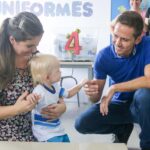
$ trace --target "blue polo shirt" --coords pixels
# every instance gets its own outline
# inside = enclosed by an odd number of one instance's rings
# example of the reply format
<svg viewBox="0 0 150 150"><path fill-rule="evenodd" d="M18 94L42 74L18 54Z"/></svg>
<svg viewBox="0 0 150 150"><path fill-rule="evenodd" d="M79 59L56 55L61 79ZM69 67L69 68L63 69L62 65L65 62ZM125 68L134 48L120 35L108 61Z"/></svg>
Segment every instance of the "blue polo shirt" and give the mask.
<svg viewBox="0 0 150 150"><path fill-rule="evenodd" d="M96 79L100 79L105 80L107 76L107 74L110 78L110 85L112 85L118 83L129 81L136 78L140 77L144 75L144 69L147 64L150 64L150 37L146 36L148 37L145 36L139 44L135 46L135 47L132 53L129 57L121 57L116 54L113 44L105 48L98 52L98 54L97 54L94 66L94 75ZM134 92L135 91L132 92L116 92L113 97L111 103L124 104L129 102L130 104L133 98Z"/></svg>

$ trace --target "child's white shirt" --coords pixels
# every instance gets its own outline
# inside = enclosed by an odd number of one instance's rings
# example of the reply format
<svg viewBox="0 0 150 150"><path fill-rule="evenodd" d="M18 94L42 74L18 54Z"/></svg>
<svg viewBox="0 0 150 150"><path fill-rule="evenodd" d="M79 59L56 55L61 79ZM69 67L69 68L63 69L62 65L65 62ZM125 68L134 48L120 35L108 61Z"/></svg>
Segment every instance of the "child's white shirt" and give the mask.
<svg viewBox="0 0 150 150"><path fill-rule="evenodd" d="M68 92L63 88L62 88L56 83L52 85L55 91L55 93L53 93L53 91L46 90L48 89L42 85L38 85L34 88L33 93L36 93L40 95L41 97L41 98L36 106L32 111L32 130L34 135L37 139L39 141L46 141L51 138L56 136L60 136L65 134L64 128L62 127L60 119L55 119L57 120L50 121L44 117L41 113L42 108L43 108L51 104L56 104L59 100L61 94L61 97L66 97L68 96Z"/></svg>

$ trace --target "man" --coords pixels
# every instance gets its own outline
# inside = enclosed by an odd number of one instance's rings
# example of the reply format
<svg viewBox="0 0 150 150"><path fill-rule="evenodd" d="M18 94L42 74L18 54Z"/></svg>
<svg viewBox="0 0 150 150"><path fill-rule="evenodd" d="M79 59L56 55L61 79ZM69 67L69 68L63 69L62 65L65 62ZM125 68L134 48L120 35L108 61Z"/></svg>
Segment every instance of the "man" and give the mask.
<svg viewBox="0 0 150 150"><path fill-rule="evenodd" d="M78 131L85 134L90 133L102 134L113 133L117 136L118 142L122 142L127 143L129 137L132 131L133 127L133 118L139 123L141 127L140 140L140 145L143 150L150 150L150 116L147 114L150 114L150 90L147 88L150 88L150 37L141 37L142 32L143 28L143 20L141 16L137 12L131 11L126 11L119 16L116 21L115 25L112 39L113 43L107 47L101 50L97 55L94 66L94 72L95 80L88 81L84 89L86 94L88 95L92 102L97 102L100 100L106 81L106 76L110 76L110 86L107 91L107 92L102 98L101 104L98 103L94 104L76 120L75 127ZM132 102L132 110L130 108Z"/></svg>

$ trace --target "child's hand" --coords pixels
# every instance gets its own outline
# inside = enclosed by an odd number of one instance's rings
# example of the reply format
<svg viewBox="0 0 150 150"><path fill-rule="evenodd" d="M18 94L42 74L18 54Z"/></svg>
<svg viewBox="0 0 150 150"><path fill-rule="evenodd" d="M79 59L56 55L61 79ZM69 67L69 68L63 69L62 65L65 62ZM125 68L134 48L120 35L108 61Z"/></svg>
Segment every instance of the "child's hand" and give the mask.
<svg viewBox="0 0 150 150"><path fill-rule="evenodd" d="M19 114L25 112L31 111L35 106L40 98L40 96L36 94L35 95L33 94L28 94L27 90L26 92L25 92L19 97L14 105L14 107L16 114Z"/></svg>
<svg viewBox="0 0 150 150"><path fill-rule="evenodd" d="M88 80L89 79L85 78L81 80L79 84L79 86L80 84L82 88L87 82Z"/></svg>
<svg viewBox="0 0 150 150"><path fill-rule="evenodd" d="M30 101L31 103L36 104L41 97L39 97L41 96L35 93L33 93L29 94L26 98L26 100Z"/></svg>

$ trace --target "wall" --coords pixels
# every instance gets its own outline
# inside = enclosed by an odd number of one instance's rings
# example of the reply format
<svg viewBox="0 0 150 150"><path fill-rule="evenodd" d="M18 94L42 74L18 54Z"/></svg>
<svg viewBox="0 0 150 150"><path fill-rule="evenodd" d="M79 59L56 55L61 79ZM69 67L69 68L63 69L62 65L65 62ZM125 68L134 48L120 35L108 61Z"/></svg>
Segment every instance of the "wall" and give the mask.
<svg viewBox="0 0 150 150"><path fill-rule="evenodd" d="M54 42L57 35L66 35L72 32L78 27L81 31L80 37L87 37L91 36L96 38L96 44L95 44L97 51L104 47L110 43L110 39L109 24L111 16L111 0L41 0L43 1L35 0L0 0L0 22L7 17L12 17L18 13L22 11L29 11L34 13L38 16L42 23L44 28L45 32L41 41L38 48L42 53L52 53L58 55L55 52L55 46ZM74 69L74 75L79 81L83 77L87 77L87 71L85 68L84 70L78 69ZM71 74L71 69L66 70L62 70L62 75L66 75ZM87 99L81 91L81 96L83 99ZM66 80L65 85L70 86ZM69 82L69 84L73 85L73 82ZM80 77L78 72L81 72Z"/></svg>
<svg viewBox="0 0 150 150"><path fill-rule="evenodd" d="M111 5L111 19L114 19L121 11L125 9L128 10L130 9L129 2L129 0L113 0L115 1L112 0ZM146 11L149 6L150 8L150 0L142 0L141 7L142 10Z"/></svg>
<svg viewBox="0 0 150 150"><path fill-rule="evenodd" d="M103 47L109 43L109 30L110 10L111 4L110 0L55 0L42 0L42 3L38 0L31 0L33 1L25 0L0 0L0 21L7 17L11 17L21 11L30 11L36 14L40 19L41 20L44 27L45 32L42 40L39 46L39 50L45 53L54 53L54 40L58 34L66 34L70 33L76 29L76 28L80 28L81 30L81 36L86 36L91 35L96 37L98 41L97 42L99 43L98 48L99 49Z"/></svg>

